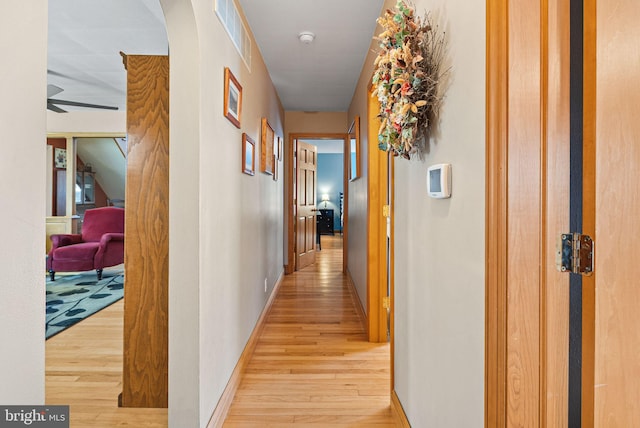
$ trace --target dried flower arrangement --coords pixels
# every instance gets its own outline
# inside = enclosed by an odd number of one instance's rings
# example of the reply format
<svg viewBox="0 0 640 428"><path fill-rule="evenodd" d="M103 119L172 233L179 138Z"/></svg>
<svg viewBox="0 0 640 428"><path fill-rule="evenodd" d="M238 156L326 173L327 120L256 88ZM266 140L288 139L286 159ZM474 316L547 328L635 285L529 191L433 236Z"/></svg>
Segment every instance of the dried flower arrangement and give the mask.
<svg viewBox="0 0 640 428"><path fill-rule="evenodd" d="M426 137L436 115L441 101L437 86L443 75L441 70L445 49L444 33L440 33L432 24L428 14L425 19L415 16L414 9L409 7L404 0L398 0L394 11L389 9L377 20L384 30L376 39L380 42L380 51L375 61L375 70L372 81L374 89L372 96L377 96L380 103L380 111L379 148L407 159L418 150L417 142Z"/></svg>

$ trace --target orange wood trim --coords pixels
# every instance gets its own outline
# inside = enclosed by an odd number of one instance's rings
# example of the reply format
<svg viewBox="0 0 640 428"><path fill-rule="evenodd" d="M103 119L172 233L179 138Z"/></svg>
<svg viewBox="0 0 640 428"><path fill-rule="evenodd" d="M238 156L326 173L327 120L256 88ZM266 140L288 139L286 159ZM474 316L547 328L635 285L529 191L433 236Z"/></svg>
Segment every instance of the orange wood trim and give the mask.
<svg viewBox="0 0 640 428"><path fill-rule="evenodd" d="M391 393L391 406L398 426L404 428L411 428L411 426L406 415L397 395L395 389Z"/></svg>
<svg viewBox="0 0 640 428"><path fill-rule="evenodd" d="M284 147L285 155L285 179L287 184L286 201L287 206L286 211L288 215L287 230L287 256L288 262L285 266L285 274L291 274L296 270L295 261L295 226L296 220L294 214L294 208L295 204L293 190L294 180L295 178L293 173L294 157L295 148L294 147L295 138L289 134L288 144Z"/></svg>
<svg viewBox="0 0 640 428"><path fill-rule="evenodd" d="M346 134L348 138L347 132L344 133L298 133L290 134L290 138L302 140L307 139L319 140L326 139L344 139Z"/></svg>
<svg viewBox="0 0 640 428"><path fill-rule="evenodd" d="M597 23L596 0L584 0L584 78L583 143L583 232L591 236L597 245L598 240L596 234L596 203L595 199L596 179L596 61L596 27ZM583 278L583 298L582 307L583 313L582 324L583 328L582 335L582 400L581 419L582 427L589 428L594 426L595 361L595 323L596 303L595 286L598 273L594 272L592 276Z"/></svg>
<svg viewBox="0 0 640 428"><path fill-rule="evenodd" d="M368 182L367 235L367 300L369 341L374 342L387 342L386 330L387 314L382 305L382 300L386 295L387 270L386 257L386 220L382 214L382 207L386 204L387 188L387 153L379 150L376 145L369 138L368 157L368 171L367 178ZM368 135L377 135L380 123L378 117L379 106L377 98L369 96L367 103L368 110L367 117Z"/></svg>
<svg viewBox="0 0 640 428"><path fill-rule="evenodd" d="M508 0L495 0L487 3L486 98L486 163L486 254L485 267L486 271L485 352L485 428L506 427L507 341L507 166L508 126Z"/></svg>
<svg viewBox="0 0 640 428"><path fill-rule="evenodd" d="M350 157L346 155L350 150L350 139L347 134L344 136L343 153L343 178L343 214L342 212L343 219L342 224L343 246L343 273L348 274L348 259L349 237L348 228L349 223L348 219L349 205L349 177L348 170L350 161Z"/></svg>
<svg viewBox="0 0 640 428"><path fill-rule="evenodd" d="M233 400L242 378L242 376L253 354L261 334L264 329L266 320L270 312L283 280L284 272L282 272L279 277L251 334L235 367L219 401L207 425L207 428L217 428L222 427L227 416Z"/></svg>
<svg viewBox="0 0 640 428"><path fill-rule="evenodd" d="M129 141L128 150L125 219L125 293L123 377L122 407L168 407L168 312L169 208L169 62L167 56L154 56L134 55L126 57L127 67L127 128Z"/></svg>
<svg viewBox="0 0 640 428"><path fill-rule="evenodd" d="M367 329L366 328L367 324L367 316L360 300L353 280L351 275L348 269L345 274L347 277L347 283L350 296L353 302L357 312L358 316L361 321L363 328Z"/></svg>
<svg viewBox="0 0 640 428"><path fill-rule="evenodd" d="M540 220L539 239L540 244L538 258L542 261L547 260L546 255L548 250L547 245L548 170L548 120L549 88L548 82L549 78L549 7L548 0L540 0L540 124L540 195L540 209L539 216ZM547 338L547 270L548 264L543 262L540 266L539 313L539 363L538 392L539 398L539 428L547 428L547 353L548 347Z"/></svg>
<svg viewBox="0 0 640 428"><path fill-rule="evenodd" d="M390 244L390 308L390 384L392 392L395 388L395 336L394 332L395 326L395 249L395 209L395 157L390 156L390 169L389 173L391 177L391 193L390 198L391 202L390 207L391 205Z"/></svg>

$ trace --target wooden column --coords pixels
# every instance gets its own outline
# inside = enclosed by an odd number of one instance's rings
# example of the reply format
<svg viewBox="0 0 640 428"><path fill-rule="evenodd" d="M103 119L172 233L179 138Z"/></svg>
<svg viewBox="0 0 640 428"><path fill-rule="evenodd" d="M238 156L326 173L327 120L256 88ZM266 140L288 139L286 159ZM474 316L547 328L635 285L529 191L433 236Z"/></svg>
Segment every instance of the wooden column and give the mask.
<svg viewBox="0 0 640 428"><path fill-rule="evenodd" d="M124 356L121 407L168 407L168 239L169 221L168 214L169 192L169 64L167 56L123 56L128 75L127 82L127 122L128 144L125 221Z"/></svg>

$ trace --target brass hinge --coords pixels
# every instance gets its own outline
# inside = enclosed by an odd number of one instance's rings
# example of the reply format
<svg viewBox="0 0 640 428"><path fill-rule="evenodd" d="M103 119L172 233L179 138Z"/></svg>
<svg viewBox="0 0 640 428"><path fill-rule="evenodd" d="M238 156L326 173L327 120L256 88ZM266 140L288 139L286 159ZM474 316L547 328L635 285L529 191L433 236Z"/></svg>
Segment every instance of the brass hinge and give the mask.
<svg viewBox="0 0 640 428"><path fill-rule="evenodd" d="M384 296L382 300L382 305L384 309L390 309L390 297L388 296Z"/></svg>
<svg viewBox="0 0 640 428"><path fill-rule="evenodd" d="M390 205L383 205L382 209L382 213L383 217L390 217Z"/></svg>
<svg viewBox="0 0 640 428"><path fill-rule="evenodd" d="M589 275L593 273L593 258L594 243L590 236L577 233L560 234L560 239L557 245L557 251L556 262L558 270L565 272L570 272L578 274Z"/></svg>

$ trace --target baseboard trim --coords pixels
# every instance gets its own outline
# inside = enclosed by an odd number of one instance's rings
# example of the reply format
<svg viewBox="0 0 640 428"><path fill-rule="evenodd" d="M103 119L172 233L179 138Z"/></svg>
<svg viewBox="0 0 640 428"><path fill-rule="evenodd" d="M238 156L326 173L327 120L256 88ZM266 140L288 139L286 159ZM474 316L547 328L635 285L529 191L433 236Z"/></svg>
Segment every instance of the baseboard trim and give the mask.
<svg viewBox="0 0 640 428"><path fill-rule="evenodd" d="M349 293L353 302L359 317L364 328L368 335L368 326L367 317L359 297L353 280L350 273L347 268L346 273Z"/></svg>
<svg viewBox="0 0 640 428"><path fill-rule="evenodd" d="M271 310L272 306L283 280L284 275L284 271L282 271L277 281L246 345L232 373L228 383L207 425L207 428L221 428L228 414L232 402L240 383L241 377L250 359L253 354L259 338L264 328L266 318Z"/></svg>
<svg viewBox="0 0 640 428"><path fill-rule="evenodd" d="M391 404L392 408L395 418L401 428L411 428L411 426L406 415L397 395L395 389L391 393Z"/></svg>

